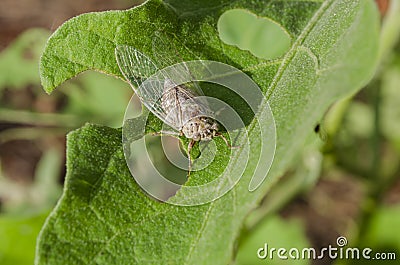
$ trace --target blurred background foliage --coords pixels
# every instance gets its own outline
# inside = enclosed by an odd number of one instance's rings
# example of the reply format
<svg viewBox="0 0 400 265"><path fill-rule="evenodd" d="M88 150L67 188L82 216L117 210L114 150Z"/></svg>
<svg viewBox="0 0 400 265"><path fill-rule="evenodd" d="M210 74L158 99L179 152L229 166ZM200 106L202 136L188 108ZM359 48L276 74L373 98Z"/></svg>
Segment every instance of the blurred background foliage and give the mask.
<svg viewBox="0 0 400 265"><path fill-rule="evenodd" d="M61 194L63 177L65 173L65 137L66 133L81 126L87 122L104 124L111 127L120 127L122 123L125 109L132 93L128 85L121 81L109 76L94 72L87 72L64 84L60 92L56 92L50 96L44 93L41 87L38 72L38 63L40 55L50 32L46 30L34 28L26 30L22 33L0 53L0 153L1 157L0 186L1 211L0 220L1 225L0 234L0 264L22 264L20 252L16 250L15 245L19 245L24 252L28 249L20 239L26 239L30 246L30 263L32 263L36 236L47 214L54 206Z"/></svg>
<svg viewBox="0 0 400 265"><path fill-rule="evenodd" d="M378 1L382 16L381 65L372 81L357 94L336 103L315 128L315 135L299 157L300 162L280 180L255 211L249 217L238 240L236 264L244 265L271 264L281 264L287 262L280 260L259 260L255 252L266 243L274 247L294 248L336 246L336 237L345 235L351 247L371 247L374 251L395 252L400 259L400 233L396 232L400 224L400 47L399 41L400 23L400 1ZM47 216L61 194L65 168L65 134L87 122L99 123L113 127L121 127L125 108L133 92L127 84L112 77L93 72L86 72L69 81L49 96L41 89L38 72L38 60L48 37L57 26L70 17L84 12L126 8L135 4L134 1L121 0L105 1L71 1L21 0L26 8L20 9L14 1L5 0L1 2L0 15L0 163L0 264L32 264L34 257L36 238ZM296 264L366 264L363 260L325 260L298 260ZM256 39L251 44L258 49ZM49 10L42 12L47 4ZM389 260L381 264L392 264Z"/></svg>
<svg viewBox="0 0 400 265"><path fill-rule="evenodd" d="M39 59L48 37L59 25L69 18L84 12L127 8L132 5L132 1L117 0L113 1L62 1L31 0L11 1L5 0L0 3L0 240L0 264L32 264L34 259L36 238L46 218L60 197L65 173L65 136L68 132L81 126L87 122L99 123L114 127L121 127L125 109L133 91L121 80L95 72L86 72L64 84L62 88L50 96L45 93L41 87L39 75Z"/></svg>

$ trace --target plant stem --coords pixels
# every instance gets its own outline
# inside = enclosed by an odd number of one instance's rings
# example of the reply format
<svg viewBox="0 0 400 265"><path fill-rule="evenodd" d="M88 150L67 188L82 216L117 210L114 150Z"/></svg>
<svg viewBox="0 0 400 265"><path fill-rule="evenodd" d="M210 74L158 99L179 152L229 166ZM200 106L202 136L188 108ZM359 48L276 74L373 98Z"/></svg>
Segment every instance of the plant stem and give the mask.
<svg viewBox="0 0 400 265"><path fill-rule="evenodd" d="M28 124L39 126L54 126L66 128L75 128L79 126L84 123L81 119L74 115L63 114L49 113L36 113L28 111L16 110L4 109L0 109L0 121Z"/></svg>
<svg viewBox="0 0 400 265"><path fill-rule="evenodd" d="M42 137L47 137L57 135L64 135L70 130L66 128L52 128L34 127L28 128L24 127L22 128L9 129L0 133L0 145L6 142L13 140L21 140L19 139L27 140L36 139Z"/></svg>
<svg viewBox="0 0 400 265"><path fill-rule="evenodd" d="M372 153L370 172L366 175L368 186L368 193L363 205L362 210L359 229L359 233L357 245L363 242L370 226L371 221L380 204L387 187L385 180L381 174L381 132L380 109L381 99L380 90L381 80L377 80L372 82L370 87L370 100L374 109L374 129L371 136L370 146Z"/></svg>

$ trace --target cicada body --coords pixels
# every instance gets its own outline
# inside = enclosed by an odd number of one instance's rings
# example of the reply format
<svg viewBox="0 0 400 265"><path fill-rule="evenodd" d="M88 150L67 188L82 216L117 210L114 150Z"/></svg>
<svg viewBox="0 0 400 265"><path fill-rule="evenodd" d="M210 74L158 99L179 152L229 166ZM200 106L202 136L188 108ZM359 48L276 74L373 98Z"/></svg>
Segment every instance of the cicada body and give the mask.
<svg viewBox="0 0 400 265"><path fill-rule="evenodd" d="M219 133L219 126L217 121L212 118L212 112L207 103L200 99L198 94L184 85L177 85L167 73L163 74L152 60L147 56L133 47L132 46L117 46L115 51L118 65L123 75L129 83L141 101L149 110L170 127L178 131L181 136L191 139L188 145L189 171L190 174L191 163L190 152L196 141L208 141L217 136L221 136L229 147L230 146L226 139ZM153 74L160 73L157 75Z"/></svg>

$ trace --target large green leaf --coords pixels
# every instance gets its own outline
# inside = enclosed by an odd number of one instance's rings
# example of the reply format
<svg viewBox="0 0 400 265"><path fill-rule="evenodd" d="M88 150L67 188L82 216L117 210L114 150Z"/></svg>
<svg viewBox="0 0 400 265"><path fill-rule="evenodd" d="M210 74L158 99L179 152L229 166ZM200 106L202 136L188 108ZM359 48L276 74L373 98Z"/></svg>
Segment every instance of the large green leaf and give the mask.
<svg viewBox="0 0 400 265"><path fill-rule="evenodd" d="M87 263L124 264L228 264L232 258L234 243L244 219L288 167L302 147L317 122L332 102L361 88L372 75L376 66L379 18L373 0L329 0L322 3L318 1L159 1L153 0L130 10L86 14L67 21L49 40L41 61L41 72L42 82L47 92L51 92L59 84L85 70L94 69L121 77L114 56L115 45L124 44L133 46L147 54L152 54L152 41L156 30L176 37L169 39L186 61L196 57L228 63L246 71L266 94L275 117L277 130L277 147L275 159L267 179L260 188L253 192L248 192L248 185L258 159L250 159L245 172L238 184L227 194L214 202L194 207L178 207L152 200L141 191L130 174L125 162L121 145L121 131L99 126L88 125L70 134L68 138L68 170L64 193L58 205L48 219L38 241L37 264L83 264ZM216 27L219 16L225 11L234 8L244 8L260 16L270 17L284 27L293 38L291 49L281 58L274 61L267 61L254 58L250 53L225 44L219 39ZM251 152L257 153L257 144L261 141L252 121L248 126L251 140ZM191 180L207 177L204 173L191 175Z"/></svg>
<svg viewBox="0 0 400 265"><path fill-rule="evenodd" d="M43 224L48 212L44 214L36 214L28 216L20 217L12 215L6 215L4 214L0 215L0 263L3 265L9 265L13 264L26 265L33 263L35 252L35 244L36 238L40 230L40 228Z"/></svg>

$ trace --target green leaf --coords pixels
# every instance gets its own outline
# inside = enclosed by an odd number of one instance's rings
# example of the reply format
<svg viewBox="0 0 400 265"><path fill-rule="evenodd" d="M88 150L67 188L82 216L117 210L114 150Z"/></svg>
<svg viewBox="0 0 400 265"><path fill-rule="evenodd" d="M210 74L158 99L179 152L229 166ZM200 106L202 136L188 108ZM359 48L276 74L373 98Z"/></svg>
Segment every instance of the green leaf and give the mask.
<svg viewBox="0 0 400 265"><path fill-rule="evenodd" d="M290 249L295 248L301 253L303 248L309 248L310 245L306 237L303 225L299 220L283 220L278 216L274 216L265 220L264 220L251 232L249 236L240 248L239 247L236 263L238 265L246 265L250 264L254 265L269 264L274 265L287 263L288 261L279 258L276 251L271 255L271 248L277 248L275 249L283 248L287 250L287 251L284 255L288 257L289 261L294 261L289 255ZM302 259L295 260L296 264L310 264L310 260ZM257 253L260 248L268 249L266 254L264 250L259 252L261 256L265 255L265 258L259 258ZM268 247L264 247L266 243Z"/></svg>
<svg viewBox="0 0 400 265"><path fill-rule="evenodd" d="M36 236L38 236L40 229L44 222L48 213L26 217L17 217L6 215L0 215L0 263L3 265L10 265L14 264L25 265L32 264L34 260Z"/></svg>
<svg viewBox="0 0 400 265"><path fill-rule="evenodd" d="M372 249L371 256L370 254L371 259L352 259L351 264L358 265L371 264L393 265L398 264L398 258L400 254L400 236L398 233L394 233L392 228L400 223L400 207L396 205L387 206L387 205L376 210L370 221L368 230L366 231L366 235L363 235L363 240L357 245L351 247L357 248L361 251L366 248ZM344 259L337 259L333 265L341 265L350 264L349 261Z"/></svg>
<svg viewBox="0 0 400 265"><path fill-rule="evenodd" d="M397 233L393 233L392 227L400 222L400 208L397 204L392 206L387 206L383 207L376 212L371 221L370 228L367 233L365 237L365 242L362 242L362 246L367 246L376 249L384 249L388 252L396 251L398 255L400 251L400 235Z"/></svg>
<svg viewBox="0 0 400 265"><path fill-rule="evenodd" d="M366 139L372 134L373 130L374 115L373 111L367 104L354 101L350 104L347 111L347 115L344 122L349 131L353 137L349 137L352 138L355 136L360 137Z"/></svg>
<svg viewBox="0 0 400 265"><path fill-rule="evenodd" d="M148 55L152 55L152 41L156 31L161 31L175 35L169 39L186 61L197 57L228 63L246 71L266 94L275 117L278 141L275 159L267 179L259 189L250 193L248 187L252 173L257 165L257 144L262 140L254 128L255 120L249 124L252 156L240 181L229 193L212 203L194 207L179 207L154 201L146 196L137 185L128 171L121 146L121 131L92 125L88 125L68 136L68 172L63 196L42 230L38 245L37 264L84 264L88 263L121 264L228 264L232 258L234 243L244 219L293 161L296 156L302 149L306 139L329 106L336 100L357 91L370 79L376 67L379 18L376 8L372 0L329 0L322 3L302 1L233 1L170 1L162 2L153 0L131 10L85 14L70 20L57 30L49 40L41 61L41 75L43 86L50 93L57 85L85 70L93 69L121 77L114 56L114 47L125 44L135 47ZM219 16L233 8L246 9L259 16L269 17L284 27L294 39L290 49L281 60L271 62L255 58L247 52L225 44L219 39L216 27ZM191 180L207 177L205 172L191 175Z"/></svg>
<svg viewBox="0 0 400 265"><path fill-rule="evenodd" d="M0 54L0 90L5 87L17 88L21 88L31 84L39 85L38 66L37 62L43 50L46 40L50 34L47 30L41 29L30 29L23 33Z"/></svg>
<svg viewBox="0 0 400 265"><path fill-rule="evenodd" d="M222 15L218 21L218 30L221 38L226 44L235 45L242 49L251 51L255 56L266 59L274 59L279 57L288 51L290 44L290 37L286 31L278 24L272 20L264 18L258 18L253 14L245 10L239 9L232 9L234 10L229 10Z"/></svg>
<svg viewBox="0 0 400 265"><path fill-rule="evenodd" d="M394 58L396 59L395 63L386 69L382 77L382 91L381 89L382 113L381 115L382 119L382 131L383 135L393 143L393 145L398 151L400 154L400 137L397 132L400 130L400 112L399 108L400 98L398 91L399 84L400 80L400 54L397 54Z"/></svg>

